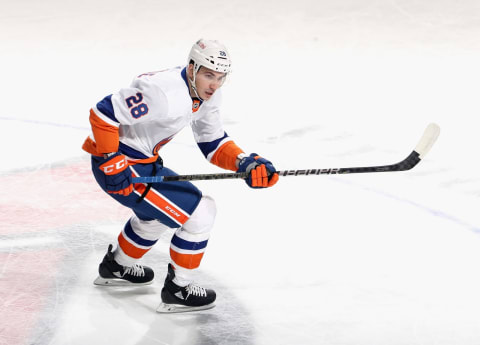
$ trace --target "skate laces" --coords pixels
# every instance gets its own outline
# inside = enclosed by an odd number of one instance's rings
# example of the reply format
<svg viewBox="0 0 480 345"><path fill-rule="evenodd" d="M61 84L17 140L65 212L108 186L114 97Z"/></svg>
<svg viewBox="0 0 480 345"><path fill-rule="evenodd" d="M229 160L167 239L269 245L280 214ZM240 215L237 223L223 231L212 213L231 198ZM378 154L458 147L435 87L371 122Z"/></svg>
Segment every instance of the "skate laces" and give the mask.
<svg viewBox="0 0 480 345"><path fill-rule="evenodd" d="M188 294L188 295L192 295L196 296L205 297L207 296L206 289L202 287L195 285L191 283L192 284L187 285L185 288Z"/></svg>
<svg viewBox="0 0 480 345"><path fill-rule="evenodd" d="M135 276L143 276L145 275L144 268L143 266L136 264L134 264L134 265L130 267L126 267L126 268L124 272L124 276L126 274L129 274Z"/></svg>

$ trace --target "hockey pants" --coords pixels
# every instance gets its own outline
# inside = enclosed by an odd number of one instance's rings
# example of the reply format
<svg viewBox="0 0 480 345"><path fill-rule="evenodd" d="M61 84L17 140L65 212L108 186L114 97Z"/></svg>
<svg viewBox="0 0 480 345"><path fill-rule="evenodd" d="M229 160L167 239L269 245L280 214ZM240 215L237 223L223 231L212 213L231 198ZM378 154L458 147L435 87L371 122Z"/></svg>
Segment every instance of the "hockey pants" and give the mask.
<svg viewBox="0 0 480 345"><path fill-rule="evenodd" d="M152 183L150 189L146 183L134 184L134 191L129 195L107 194L123 205L132 209L134 214L125 225L123 230L118 237L118 246L115 252L115 261L125 266L131 266L154 246L164 231L175 229L170 245L170 256L172 264L177 268L176 274L180 277L199 266L208 242L210 231L213 226L216 213L215 201L210 197L204 196L191 182L179 181L173 182ZM136 164L131 167L134 176L149 176L153 174L160 176L177 174L164 166L159 162L148 164ZM103 161L92 155L92 168L95 178L102 189L106 192L103 173L98 167Z"/></svg>

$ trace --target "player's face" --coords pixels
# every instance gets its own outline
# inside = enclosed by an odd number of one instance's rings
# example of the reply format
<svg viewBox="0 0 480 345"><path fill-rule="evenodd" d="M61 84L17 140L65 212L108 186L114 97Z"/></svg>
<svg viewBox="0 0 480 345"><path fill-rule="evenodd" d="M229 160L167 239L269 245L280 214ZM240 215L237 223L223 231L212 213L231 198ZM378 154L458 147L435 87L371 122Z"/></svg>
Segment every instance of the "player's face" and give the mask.
<svg viewBox="0 0 480 345"><path fill-rule="evenodd" d="M205 100L207 100L214 94L216 90L222 86L224 82L226 77L226 73L217 72L209 69L202 66L197 73L196 78L196 86L199 97Z"/></svg>

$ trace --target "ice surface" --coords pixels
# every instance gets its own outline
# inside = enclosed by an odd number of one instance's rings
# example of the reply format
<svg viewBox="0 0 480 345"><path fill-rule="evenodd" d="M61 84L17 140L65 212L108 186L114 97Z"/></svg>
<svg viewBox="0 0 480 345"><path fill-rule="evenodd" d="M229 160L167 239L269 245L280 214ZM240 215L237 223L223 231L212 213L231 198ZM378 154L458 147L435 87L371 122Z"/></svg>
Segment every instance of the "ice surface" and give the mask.
<svg viewBox="0 0 480 345"><path fill-rule="evenodd" d="M382 345L386 344L473 345L480 344L480 282L478 266L480 259L478 130L480 66L480 3L475 0L412 1L345 0L253 1L100 1L2 1L0 19L2 163L0 167L0 345L153 344L281 344ZM138 73L184 64L191 44L200 37L220 39L226 43L234 59L234 72L224 87L224 116L227 131L245 151L259 153L273 161L279 170L341 167L395 163L409 155L429 122L439 123L442 131L436 144L421 163L410 172L343 176L285 177L274 188L260 191L247 189L242 181L204 181L195 184L217 202L218 216L197 282L215 288L219 296L216 309L183 315L155 314L168 258L168 232L143 260L155 269L157 278L153 285L136 289L94 287L98 262L131 214L100 191L91 176L88 156L79 148L89 132L88 111L98 100L124 86ZM183 174L221 171L204 160L187 128L161 151L166 165Z"/></svg>

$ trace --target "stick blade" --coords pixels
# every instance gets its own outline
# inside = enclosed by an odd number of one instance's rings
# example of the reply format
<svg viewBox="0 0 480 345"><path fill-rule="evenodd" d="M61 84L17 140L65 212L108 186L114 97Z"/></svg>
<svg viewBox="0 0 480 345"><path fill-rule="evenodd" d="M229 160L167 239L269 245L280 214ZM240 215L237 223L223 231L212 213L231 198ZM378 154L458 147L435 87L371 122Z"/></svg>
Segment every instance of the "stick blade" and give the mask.
<svg viewBox="0 0 480 345"><path fill-rule="evenodd" d="M415 151L419 154L419 158L422 159L424 158L436 141L440 133L440 128L437 124L433 123L430 123L425 130L421 138L414 151Z"/></svg>

